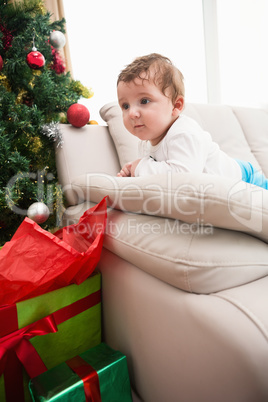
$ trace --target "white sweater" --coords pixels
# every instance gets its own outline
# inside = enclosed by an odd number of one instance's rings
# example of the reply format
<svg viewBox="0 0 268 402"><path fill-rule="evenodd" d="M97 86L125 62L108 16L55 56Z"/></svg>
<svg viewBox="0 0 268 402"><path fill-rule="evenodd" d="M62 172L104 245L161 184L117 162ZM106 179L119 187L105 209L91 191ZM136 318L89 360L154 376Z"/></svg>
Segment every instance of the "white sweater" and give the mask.
<svg viewBox="0 0 268 402"><path fill-rule="evenodd" d="M135 170L135 176L141 176L164 173L169 171L180 172L206 173L216 175L233 178L241 180L242 176L240 167L236 161L221 150L217 144L213 142L210 134L202 129L194 120L184 115L180 115L170 128L165 136L156 146L152 146L149 141L141 141L139 145L140 157L142 158Z"/></svg>

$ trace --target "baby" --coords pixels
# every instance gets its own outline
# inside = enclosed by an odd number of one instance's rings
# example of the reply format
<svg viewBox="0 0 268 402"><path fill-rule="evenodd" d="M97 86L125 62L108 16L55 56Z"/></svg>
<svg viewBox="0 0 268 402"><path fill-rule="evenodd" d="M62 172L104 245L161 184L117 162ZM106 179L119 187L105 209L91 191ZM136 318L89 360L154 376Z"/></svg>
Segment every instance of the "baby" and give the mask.
<svg viewBox="0 0 268 402"><path fill-rule="evenodd" d="M118 102L122 110L124 124L127 130L141 140L139 147L141 158L124 165L118 175L119 177L140 176L164 173L169 171L180 172L201 172L245 181L259 186L268 189L268 180L248 162L237 160L232 158L222 151L216 143L212 141L211 135L203 130L194 120L182 114L184 107L184 81L182 73L176 68L168 58L155 53L136 59L119 74L117 85Z"/></svg>

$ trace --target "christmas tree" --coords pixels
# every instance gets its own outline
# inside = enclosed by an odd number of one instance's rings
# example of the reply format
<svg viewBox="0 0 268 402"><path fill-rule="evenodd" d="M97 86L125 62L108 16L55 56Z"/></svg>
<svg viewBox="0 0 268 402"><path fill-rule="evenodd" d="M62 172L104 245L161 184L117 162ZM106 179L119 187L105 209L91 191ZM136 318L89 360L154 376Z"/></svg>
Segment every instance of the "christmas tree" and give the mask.
<svg viewBox="0 0 268 402"><path fill-rule="evenodd" d="M10 239L24 218L30 205L36 202L42 202L49 208L50 216L41 226L47 230L57 226L62 209L62 196L61 189L57 181L57 175L55 163L55 148L60 147L62 140L58 122L66 122L66 113L69 107L83 97L88 98L93 94L78 81L73 80L69 72L65 72L64 61L59 52L60 46L64 46L65 20L51 22L51 15L45 8L42 0L26 0L12 3L7 0L0 0L0 245ZM55 39L55 32L62 43Z"/></svg>

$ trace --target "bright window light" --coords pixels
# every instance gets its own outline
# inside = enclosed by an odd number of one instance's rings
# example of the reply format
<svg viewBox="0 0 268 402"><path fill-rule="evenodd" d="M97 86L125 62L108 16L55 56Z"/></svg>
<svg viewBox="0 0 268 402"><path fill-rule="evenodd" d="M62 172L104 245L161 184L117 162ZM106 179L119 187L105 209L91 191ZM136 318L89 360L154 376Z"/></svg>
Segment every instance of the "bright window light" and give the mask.
<svg viewBox="0 0 268 402"><path fill-rule="evenodd" d="M202 0L166 0L160 3L153 0L136 0L132 3L120 0L113 1L107 0L94 0L90 1L82 0L63 0L74 78L81 81L85 85L92 88L94 92L93 98L80 101L87 106L93 119L103 124L98 112L103 105L117 100L116 95L116 83L119 72L136 57L155 52L160 53L170 58L182 72L185 78L186 96L186 102L192 102L207 103L207 98L204 41L203 26Z"/></svg>
<svg viewBox="0 0 268 402"><path fill-rule="evenodd" d="M221 91L221 102L227 104L254 107L259 107L268 108L268 95L267 97L268 86L268 0L217 0L218 22L219 47L220 69Z"/></svg>

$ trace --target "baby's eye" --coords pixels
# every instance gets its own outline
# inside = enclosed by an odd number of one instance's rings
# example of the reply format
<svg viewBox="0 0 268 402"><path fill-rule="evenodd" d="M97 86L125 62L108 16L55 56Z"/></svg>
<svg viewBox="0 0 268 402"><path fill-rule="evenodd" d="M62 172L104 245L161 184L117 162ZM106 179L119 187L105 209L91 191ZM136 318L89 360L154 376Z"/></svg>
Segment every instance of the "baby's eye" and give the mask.
<svg viewBox="0 0 268 402"><path fill-rule="evenodd" d="M151 101L150 100L146 98L142 98L144 99L141 99L141 104L147 104Z"/></svg>
<svg viewBox="0 0 268 402"><path fill-rule="evenodd" d="M122 105L122 109L125 110L126 110L130 107L129 106L127 103L123 103Z"/></svg>

